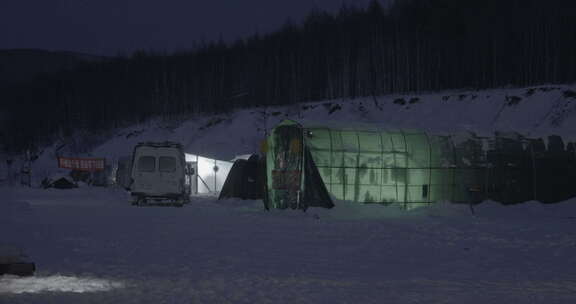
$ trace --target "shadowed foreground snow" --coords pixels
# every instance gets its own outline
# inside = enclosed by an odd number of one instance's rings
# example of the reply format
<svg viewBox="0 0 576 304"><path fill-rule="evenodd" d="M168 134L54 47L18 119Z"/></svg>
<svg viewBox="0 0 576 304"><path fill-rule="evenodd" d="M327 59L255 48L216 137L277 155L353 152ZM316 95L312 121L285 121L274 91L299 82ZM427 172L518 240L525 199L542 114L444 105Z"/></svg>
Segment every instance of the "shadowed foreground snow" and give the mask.
<svg viewBox="0 0 576 304"><path fill-rule="evenodd" d="M22 248L38 266L34 278L0 277L0 303L512 303L576 303L576 200L546 206L535 202L506 207L490 201L476 207L474 216L466 206L443 203L409 212L378 205L357 205L339 201L333 210L309 209L306 213L291 210L264 212L261 201L217 200L210 197L198 198L183 208L133 207L128 204L126 194L116 188L86 188L72 190L3 189L0 211L0 243Z"/></svg>

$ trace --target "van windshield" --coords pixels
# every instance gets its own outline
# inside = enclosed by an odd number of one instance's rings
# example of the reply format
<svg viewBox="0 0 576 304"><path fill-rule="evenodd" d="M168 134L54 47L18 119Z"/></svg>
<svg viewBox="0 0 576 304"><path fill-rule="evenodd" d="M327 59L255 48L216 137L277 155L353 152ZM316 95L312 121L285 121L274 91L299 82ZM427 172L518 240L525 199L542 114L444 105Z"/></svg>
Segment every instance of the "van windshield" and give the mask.
<svg viewBox="0 0 576 304"><path fill-rule="evenodd" d="M138 170L141 172L154 172L155 170L155 157L151 156L141 156L138 160Z"/></svg>
<svg viewBox="0 0 576 304"><path fill-rule="evenodd" d="M162 172L174 172L176 169L176 159L173 157L168 157L162 156L160 157L159 158L159 171Z"/></svg>

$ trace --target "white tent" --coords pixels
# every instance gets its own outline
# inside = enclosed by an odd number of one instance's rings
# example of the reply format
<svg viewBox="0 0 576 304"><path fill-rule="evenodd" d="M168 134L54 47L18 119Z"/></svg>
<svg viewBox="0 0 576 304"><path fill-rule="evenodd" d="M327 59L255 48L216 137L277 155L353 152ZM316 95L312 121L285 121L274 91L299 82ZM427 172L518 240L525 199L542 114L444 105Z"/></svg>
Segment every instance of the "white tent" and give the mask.
<svg viewBox="0 0 576 304"><path fill-rule="evenodd" d="M192 188L191 195L204 194L216 194L220 192L234 162L213 159L193 154L186 153L186 162L190 164L194 171L193 179L191 185Z"/></svg>

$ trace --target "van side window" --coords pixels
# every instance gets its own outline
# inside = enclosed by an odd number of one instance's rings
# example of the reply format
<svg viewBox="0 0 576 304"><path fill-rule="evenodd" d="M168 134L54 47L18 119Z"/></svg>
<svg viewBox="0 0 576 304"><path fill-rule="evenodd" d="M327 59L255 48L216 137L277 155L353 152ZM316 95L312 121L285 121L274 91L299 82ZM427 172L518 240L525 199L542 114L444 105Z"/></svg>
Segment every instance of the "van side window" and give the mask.
<svg viewBox="0 0 576 304"><path fill-rule="evenodd" d="M138 171L143 172L154 172L155 170L155 157L151 156L141 156L138 160Z"/></svg>
<svg viewBox="0 0 576 304"><path fill-rule="evenodd" d="M160 156L159 159L159 171L162 172L174 172L176 169L176 160L174 157L170 157Z"/></svg>

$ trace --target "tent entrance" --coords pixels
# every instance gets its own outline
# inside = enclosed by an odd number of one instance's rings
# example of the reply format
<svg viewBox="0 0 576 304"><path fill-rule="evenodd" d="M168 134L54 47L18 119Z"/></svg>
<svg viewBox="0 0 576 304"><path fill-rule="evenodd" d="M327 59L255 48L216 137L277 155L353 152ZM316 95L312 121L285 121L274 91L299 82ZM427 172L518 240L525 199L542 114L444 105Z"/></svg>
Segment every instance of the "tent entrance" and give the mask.
<svg viewBox="0 0 576 304"><path fill-rule="evenodd" d="M198 193L198 166L197 162L186 162L186 174L185 178L186 182L185 183L187 186L189 190L189 194L193 195L197 195Z"/></svg>
<svg viewBox="0 0 576 304"><path fill-rule="evenodd" d="M277 207L282 209L289 208L295 209L300 208L302 188L302 172L304 160L303 150L302 135L301 129L296 126L280 126L274 130L275 135L273 140L274 158L274 168L271 173L272 175L272 189Z"/></svg>

